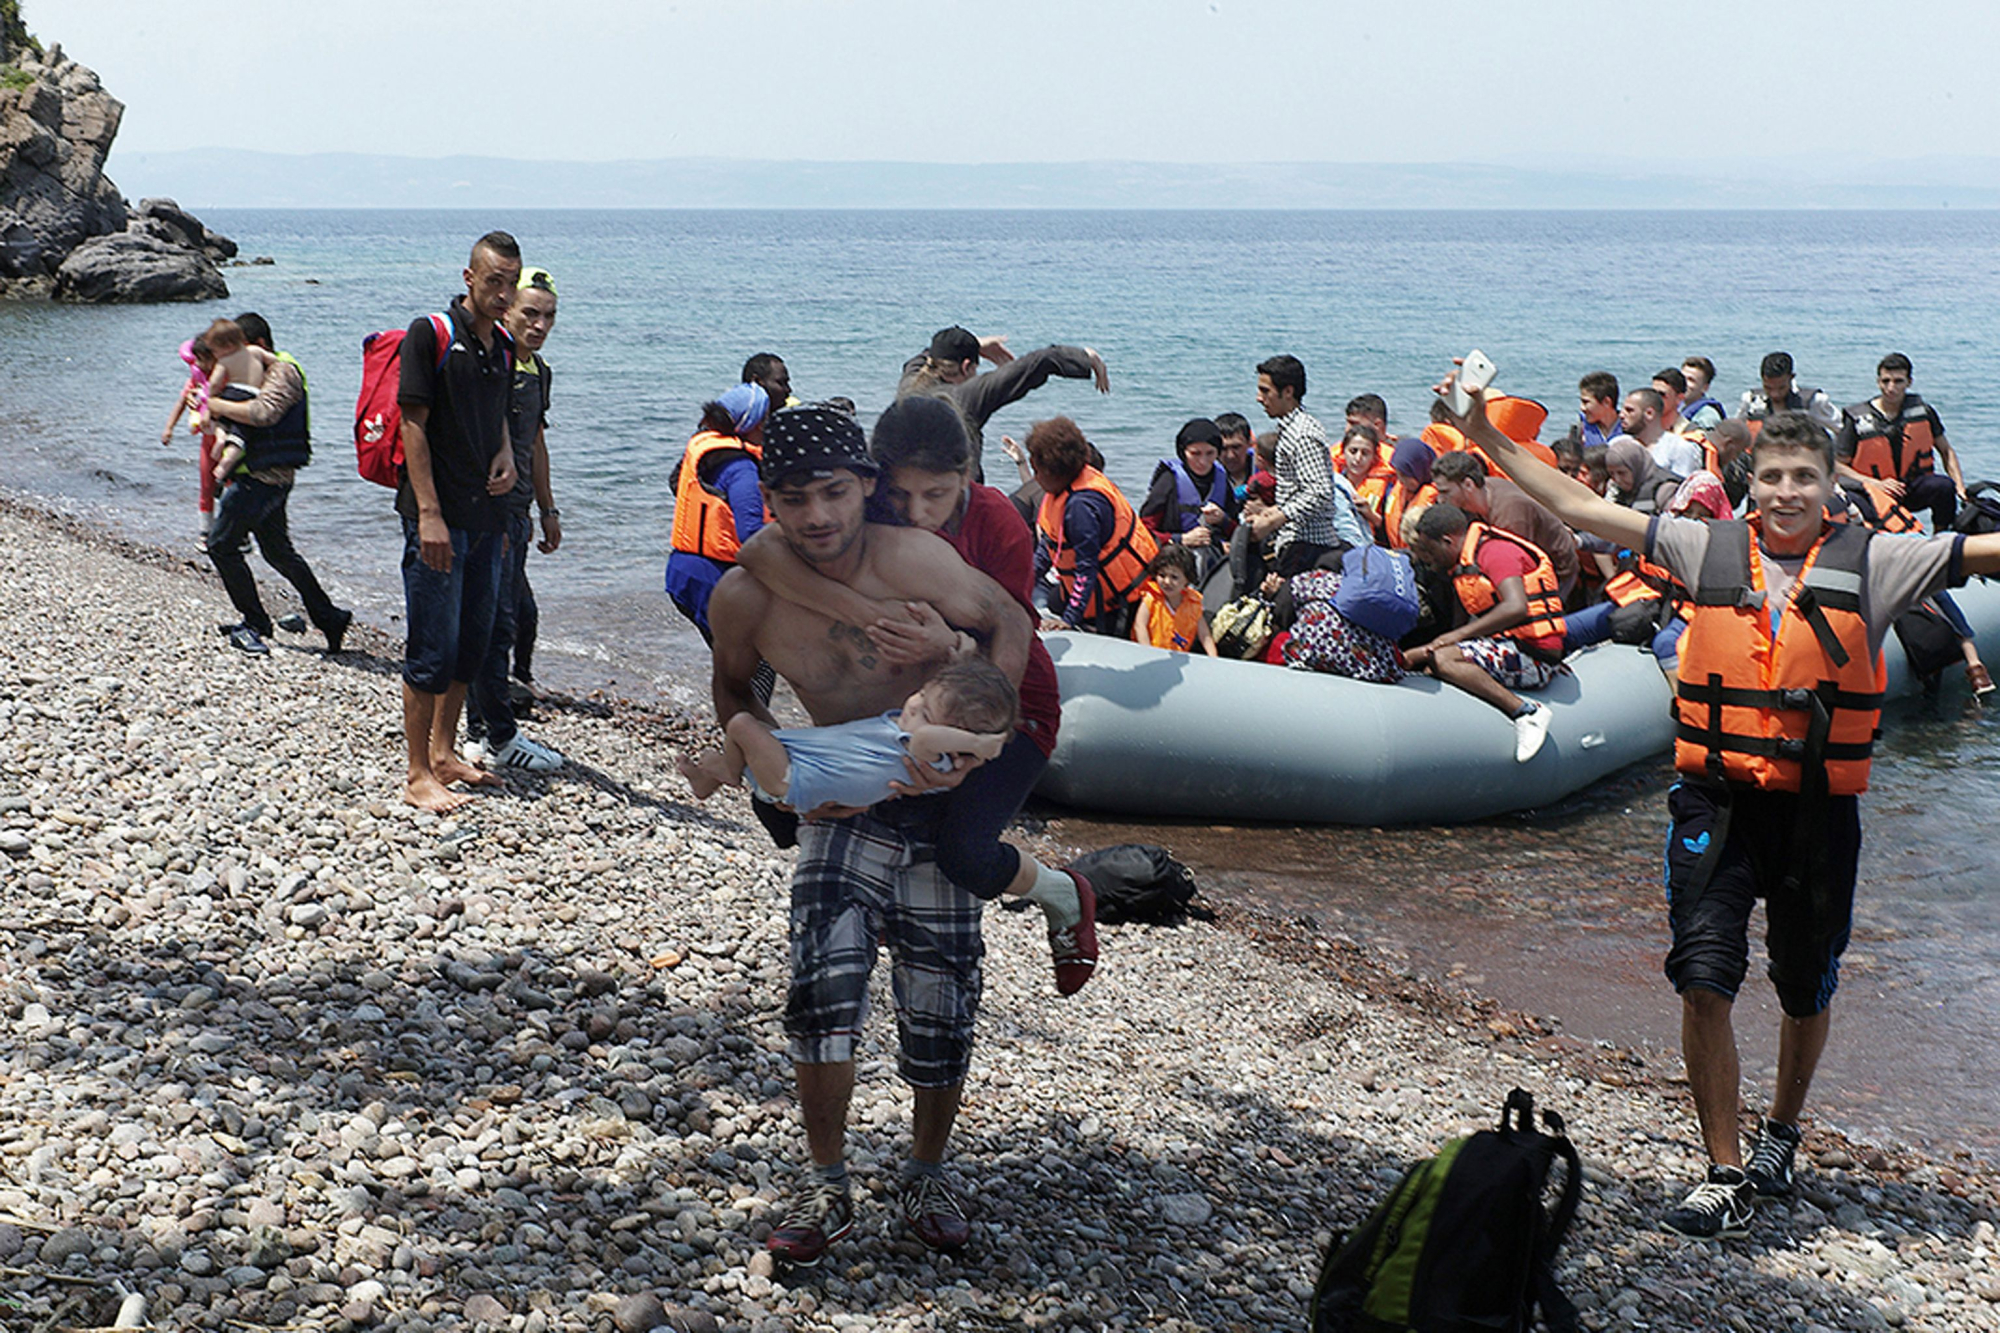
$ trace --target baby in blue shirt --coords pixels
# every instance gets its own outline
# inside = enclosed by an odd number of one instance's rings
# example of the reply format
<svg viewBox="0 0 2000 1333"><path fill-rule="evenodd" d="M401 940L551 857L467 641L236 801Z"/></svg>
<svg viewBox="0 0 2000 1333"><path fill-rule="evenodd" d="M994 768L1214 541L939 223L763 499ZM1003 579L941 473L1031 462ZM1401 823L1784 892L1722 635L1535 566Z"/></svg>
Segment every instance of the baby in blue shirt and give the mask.
<svg viewBox="0 0 2000 1333"><path fill-rule="evenodd" d="M803 813L825 804L864 808L898 795L892 785L908 782L908 761L946 773L968 769L999 755L1015 729L1019 702L1012 682L987 660L975 657L943 668L905 702L902 710L825 727L776 729L746 711L733 715L724 726L725 743L695 759L683 757L677 766L702 801L722 786L749 786L758 798L784 803Z"/></svg>

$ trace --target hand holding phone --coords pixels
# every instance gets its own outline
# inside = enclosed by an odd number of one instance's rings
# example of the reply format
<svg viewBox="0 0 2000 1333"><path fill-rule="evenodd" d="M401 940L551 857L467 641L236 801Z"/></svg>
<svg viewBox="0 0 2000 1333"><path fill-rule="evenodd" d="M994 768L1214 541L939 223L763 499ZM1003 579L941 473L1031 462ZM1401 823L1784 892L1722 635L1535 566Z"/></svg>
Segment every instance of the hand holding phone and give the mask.
<svg viewBox="0 0 2000 1333"><path fill-rule="evenodd" d="M1469 414L1472 405L1469 390L1484 389L1490 385L1498 371L1495 365L1481 350L1473 349L1463 359L1453 383L1449 403L1454 414L1462 418Z"/></svg>

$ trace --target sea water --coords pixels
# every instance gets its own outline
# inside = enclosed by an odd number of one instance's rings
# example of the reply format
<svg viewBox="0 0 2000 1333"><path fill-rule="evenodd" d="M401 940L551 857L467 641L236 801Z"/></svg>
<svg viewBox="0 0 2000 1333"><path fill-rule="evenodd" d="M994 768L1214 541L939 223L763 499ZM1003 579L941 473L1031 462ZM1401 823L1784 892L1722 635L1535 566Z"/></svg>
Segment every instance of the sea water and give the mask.
<svg viewBox="0 0 2000 1333"><path fill-rule="evenodd" d="M1110 475L1136 494L1186 418L1236 410L1257 422L1255 363L1277 351L1297 354L1309 369L1307 406L1337 431L1346 399L1364 391L1386 397L1395 429L1415 429L1450 358L1477 345L1499 365L1498 387L1548 404L1551 434L1573 420L1577 377L1608 368L1629 388L1696 352L1718 363L1717 395L1733 405L1768 350L1791 351L1801 380L1847 404L1869 396L1880 355L1905 351L1972 477L2000 475L2000 385L1990 355L2000 340L2000 214L1983 212L589 212L215 211L206 221L273 265L227 269L231 298L197 305L102 308L0 302L0 482L190 555L198 553L194 447L184 431L162 447L159 434L184 375L175 349L214 317L255 308L309 373L319 461L302 474L290 508L295 541L337 599L377 624L400 624L400 530L388 494L356 476L348 441L364 335L442 307L456 291L471 240L493 226L514 232L528 262L551 269L561 292L559 321L545 352L555 371L549 442L565 544L529 564L543 614L538 674L560 685L698 703L705 694L705 652L659 591L671 513L670 473L705 401L727 388L754 351L783 355L800 397L849 396L869 421L890 401L901 364L945 324L1008 336L1017 352L1055 341L1092 346L1109 364L1112 393L1057 379L989 424L984 464L991 480L1012 482L998 440L1056 412L1074 416L1107 457ZM1918 1026L1897 1040L1966 1051L1966 1071L1940 1123L1934 1098L1883 1069L1869 1127L1890 1135L1919 1120L1935 1144L2000 1121L2000 1067L1985 1048L2000 1006L2000 889L1989 841L2000 790L2000 723L1963 715L1950 695L1944 707L1895 717L1867 806L1861 917L1908 958L1900 1012ZM1312 892L1307 866L1271 880L1280 896Z"/></svg>

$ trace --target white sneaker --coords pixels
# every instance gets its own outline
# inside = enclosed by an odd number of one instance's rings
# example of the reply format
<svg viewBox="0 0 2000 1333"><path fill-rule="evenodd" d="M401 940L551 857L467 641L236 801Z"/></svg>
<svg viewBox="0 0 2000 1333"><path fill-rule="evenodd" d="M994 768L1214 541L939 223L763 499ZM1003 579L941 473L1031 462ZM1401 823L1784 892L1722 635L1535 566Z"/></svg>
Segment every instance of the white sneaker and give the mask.
<svg viewBox="0 0 2000 1333"><path fill-rule="evenodd" d="M1532 711L1513 720L1517 743L1516 752L1516 763L1526 763L1538 753L1546 740L1552 721L1552 713L1545 705L1530 704Z"/></svg>
<svg viewBox="0 0 2000 1333"><path fill-rule="evenodd" d="M566 759L559 753L518 733L506 743L496 748L489 748L485 759L495 767L537 773L552 772L564 766Z"/></svg>

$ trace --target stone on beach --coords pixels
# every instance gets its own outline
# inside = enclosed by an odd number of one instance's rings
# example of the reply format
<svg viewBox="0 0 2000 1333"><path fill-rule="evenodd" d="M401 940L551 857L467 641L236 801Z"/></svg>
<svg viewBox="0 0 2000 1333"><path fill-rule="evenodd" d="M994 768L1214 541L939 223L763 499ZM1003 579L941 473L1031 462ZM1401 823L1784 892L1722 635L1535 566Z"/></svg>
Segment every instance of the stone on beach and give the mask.
<svg viewBox="0 0 2000 1333"><path fill-rule="evenodd" d="M979 1038L949 1165L975 1202L975 1243L956 1259L929 1255L894 1221L894 1173L909 1149L909 1091L899 1083L886 969L860 1055L850 1146L857 1228L809 1281L775 1268L761 1245L797 1186L804 1154L783 1030L790 854L775 852L737 798L694 808L663 778L675 749L711 734L705 721L620 706L607 717L552 706L544 724L577 773L483 797L447 821L400 808L393 639L358 628L347 660L287 653L254 670L212 633L223 597L212 581L81 538L70 526L0 503L0 1053L0 1259L27 1326L88 1326L59 1312L81 1278L102 1288L90 1319L108 1324L122 1283L158 1328L501 1328L539 1333L650 1329L1296 1328L1327 1239L1358 1222L1409 1161L1483 1122L1516 1083L1566 1116L1589 1165L1583 1214L1558 1266L1587 1327L1997 1328L1992 1185L1970 1166L1848 1144L1815 1125L1798 1200L1761 1207L1748 1244L1694 1247L1654 1233L1651 1220L1692 1181L1699 1153L1683 1088L1630 1065L1620 1085L1602 1080L1611 1057L1427 984L1351 941L1229 908L1211 925L1106 928L1101 974L1076 998L1054 996L1039 922L989 912Z"/></svg>

